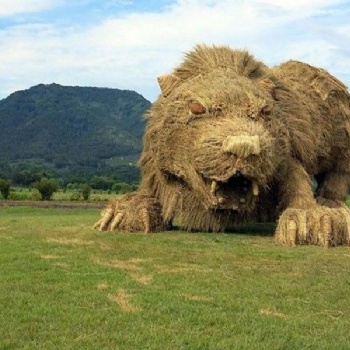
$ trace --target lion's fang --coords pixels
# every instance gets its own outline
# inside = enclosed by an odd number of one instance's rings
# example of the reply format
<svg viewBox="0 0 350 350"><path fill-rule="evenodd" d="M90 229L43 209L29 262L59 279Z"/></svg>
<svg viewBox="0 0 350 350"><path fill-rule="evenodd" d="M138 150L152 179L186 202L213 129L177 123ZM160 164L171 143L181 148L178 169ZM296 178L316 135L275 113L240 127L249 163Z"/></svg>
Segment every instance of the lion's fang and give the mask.
<svg viewBox="0 0 350 350"><path fill-rule="evenodd" d="M252 191L254 196L258 196L259 192L259 190L258 183L255 181L253 181L252 184Z"/></svg>
<svg viewBox="0 0 350 350"><path fill-rule="evenodd" d="M215 193L217 189L217 182L216 181L212 181L211 186L211 193L214 194L215 194Z"/></svg>

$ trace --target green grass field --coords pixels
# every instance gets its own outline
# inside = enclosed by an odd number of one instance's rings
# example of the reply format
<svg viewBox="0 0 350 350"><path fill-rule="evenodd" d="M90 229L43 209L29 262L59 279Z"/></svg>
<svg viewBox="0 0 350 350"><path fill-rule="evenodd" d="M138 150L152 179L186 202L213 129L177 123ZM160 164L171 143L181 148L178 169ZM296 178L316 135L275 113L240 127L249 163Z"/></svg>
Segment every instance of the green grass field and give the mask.
<svg viewBox="0 0 350 350"><path fill-rule="evenodd" d="M309 246L291 248L280 246L273 241L271 226L263 227L245 228L246 234L192 234L181 232L168 232L159 234L100 233L90 228L100 215L96 209L49 209L20 207L6 208L0 210L0 349L114 349L155 349L214 349L260 349L350 349L350 249L345 247L327 249Z"/></svg>

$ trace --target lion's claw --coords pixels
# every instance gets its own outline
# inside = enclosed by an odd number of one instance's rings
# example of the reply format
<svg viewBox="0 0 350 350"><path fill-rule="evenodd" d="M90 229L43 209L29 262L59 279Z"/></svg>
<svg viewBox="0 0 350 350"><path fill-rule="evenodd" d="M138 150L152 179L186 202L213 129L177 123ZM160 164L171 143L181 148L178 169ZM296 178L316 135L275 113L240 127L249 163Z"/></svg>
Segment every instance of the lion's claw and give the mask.
<svg viewBox="0 0 350 350"><path fill-rule="evenodd" d="M145 194L136 192L124 196L111 202L101 214L101 219L92 228L102 231L122 231L137 232L135 231L144 232L155 232L165 230L165 225L161 213L161 206L154 198Z"/></svg>
<svg viewBox="0 0 350 350"><path fill-rule="evenodd" d="M322 246L350 245L350 210L343 208L332 208L318 207L313 210L292 209L290 208L283 213L279 219L275 237L278 242L289 245L304 244L310 244Z"/></svg>
<svg viewBox="0 0 350 350"><path fill-rule="evenodd" d="M117 212L110 224L110 231L112 231L118 228L118 226L121 222L125 214L122 212Z"/></svg>

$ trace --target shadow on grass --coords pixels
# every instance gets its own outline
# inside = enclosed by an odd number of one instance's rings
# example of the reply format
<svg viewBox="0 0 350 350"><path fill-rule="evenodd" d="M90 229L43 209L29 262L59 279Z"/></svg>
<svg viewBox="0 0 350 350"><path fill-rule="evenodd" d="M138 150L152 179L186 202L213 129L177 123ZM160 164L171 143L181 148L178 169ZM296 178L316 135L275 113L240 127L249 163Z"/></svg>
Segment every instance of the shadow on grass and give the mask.
<svg viewBox="0 0 350 350"><path fill-rule="evenodd" d="M276 223L274 222L268 222L264 223L249 223L237 225L231 227L224 233L231 234L246 234L254 236L273 236L276 228Z"/></svg>
<svg viewBox="0 0 350 350"><path fill-rule="evenodd" d="M276 222L266 222L262 223L251 223L237 224L230 227L225 230L224 234L245 234L253 236L273 236L275 232L276 226ZM184 232L179 223L180 222L176 222L176 224L172 226L171 231L175 231ZM204 231L192 230L188 232L196 233L200 233ZM210 230L208 233L212 233Z"/></svg>

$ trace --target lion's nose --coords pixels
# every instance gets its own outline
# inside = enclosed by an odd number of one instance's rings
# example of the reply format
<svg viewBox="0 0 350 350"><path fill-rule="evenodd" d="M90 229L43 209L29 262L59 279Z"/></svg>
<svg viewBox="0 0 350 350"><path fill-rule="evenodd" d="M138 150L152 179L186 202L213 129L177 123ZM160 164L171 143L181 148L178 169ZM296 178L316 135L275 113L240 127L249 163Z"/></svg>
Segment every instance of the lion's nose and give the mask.
<svg viewBox="0 0 350 350"><path fill-rule="evenodd" d="M256 136L237 135L239 136L229 136L224 140L222 145L224 152L226 152L234 154L238 157L244 159L251 155L256 155L260 154L260 143L259 136L255 135Z"/></svg>

